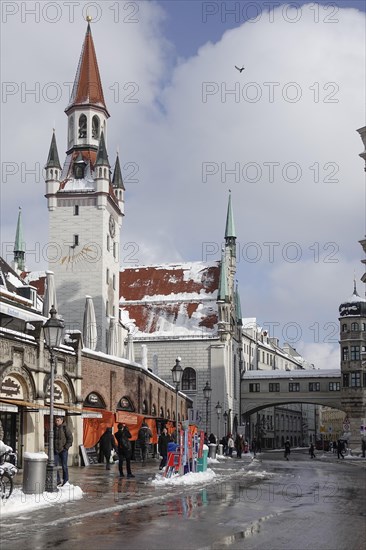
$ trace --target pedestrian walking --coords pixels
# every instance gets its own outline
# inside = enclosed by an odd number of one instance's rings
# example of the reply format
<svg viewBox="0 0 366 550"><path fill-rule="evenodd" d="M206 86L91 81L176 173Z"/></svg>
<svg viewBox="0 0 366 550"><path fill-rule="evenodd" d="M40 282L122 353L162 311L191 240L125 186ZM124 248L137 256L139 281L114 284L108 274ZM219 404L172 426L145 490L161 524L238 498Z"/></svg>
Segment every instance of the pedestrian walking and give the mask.
<svg viewBox="0 0 366 550"><path fill-rule="evenodd" d="M362 457L365 458L366 454L366 443L365 439L363 439L361 445L362 443Z"/></svg>
<svg viewBox="0 0 366 550"><path fill-rule="evenodd" d="M338 460L340 458L344 459L343 451L344 449L344 445L342 441L340 440L338 440L337 447L337 456Z"/></svg>
<svg viewBox="0 0 366 550"><path fill-rule="evenodd" d="M212 432L209 437L209 443L212 444L216 444L216 438L214 434Z"/></svg>
<svg viewBox="0 0 366 550"><path fill-rule="evenodd" d="M253 454L254 458L256 457L257 447L257 440L255 436L252 441L251 449Z"/></svg>
<svg viewBox="0 0 366 550"><path fill-rule="evenodd" d="M289 460L289 456L291 452L291 448L289 439L287 438L286 442L285 443L284 459Z"/></svg>
<svg viewBox="0 0 366 550"><path fill-rule="evenodd" d="M232 457L232 455L234 447L234 441L231 434L228 434L227 442L228 452L228 456L231 457Z"/></svg>
<svg viewBox="0 0 366 550"><path fill-rule="evenodd" d="M61 481L59 470L57 468L57 486L64 485L69 481L68 470L68 451L73 442L73 436L69 427L65 424L62 416L56 416L54 422L55 422L54 431L54 463L56 467L61 465L63 480Z"/></svg>
<svg viewBox="0 0 366 550"><path fill-rule="evenodd" d="M109 426L99 440L101 453L106 460L106 469L110 471L110 461L112 449L117 452L117 448L114 437L112 433L112 428Z"/></svg>
<svg viewBox="0 0 366 550"><path fill-rule="evenodd" d="M310 458L313 459L311 458L315 458L314 448L314 444L312 443L311 442L309 449Z"/></svg>
<svg viewBox="0 0 366 550"><path fill-rule="evenodd" d="M161 457L161 461L159 466L159 470L161 470L165 467L167 463L168 449L168 445L170 441L170 437L167 432L167 429L164 427L161 434L160 435L158 441L158 451Z"/></svg>
<svg viewBox="0 0 366 550"><path fill-rule="evenodd" d="M148 451L148 449L152 435L151 431L145 422L143 422L141 427L138 433L138 440L140 445L142 462L146 462Z"/></svg>
<svg viewBox="0 0 366 550"><path fill-rule="evenodd" d="M131 462L131 442L128 440L131 438L131 434L127 427L125 423L118 423L118 431L114 434L118 444L117 448L118 452L119 460L119 471L120 477L124 477L123 468L123 461L126 460L127 476L128 478L132 478L136 477L132 474L130 460Z"/></svg>
<svg viewBox="0 0 366 550"><path fill-rule="evenodd" d="M235 446L237 454L237 458L241 458L242 454L244 450L244 440L242 434L237 434L235 442Z"/></svg>

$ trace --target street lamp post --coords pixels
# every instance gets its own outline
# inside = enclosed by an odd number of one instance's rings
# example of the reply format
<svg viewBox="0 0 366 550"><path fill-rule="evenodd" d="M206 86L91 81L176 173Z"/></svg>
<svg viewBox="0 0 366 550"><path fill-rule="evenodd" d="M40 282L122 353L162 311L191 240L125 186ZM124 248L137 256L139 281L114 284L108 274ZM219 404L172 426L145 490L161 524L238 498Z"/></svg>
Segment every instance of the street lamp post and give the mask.
<svg viewBox="0 0 366 550"><path fill-rule="evenodd" d="M223 415L225 430L225 438L227 434L227 424L228 414L226 410Z"/></svg>
<svg viewBox="0 0 366 550"><path fill-rule="evenodd" d="M183 370L180 364L181 358L177 356L176 362L174 366L171 370L172 374L173 382L175 384L176 392L176 442L179 446L179 433L178 410L178 396L179 388L183 372Z"/></svg>
<svg viewBox="0 0 366 550"><path fill-rule="evenodd" d="M60 346L64 324L63 320L57 318L57 312L53 304L50 311L51 316L46 322L44 326L44 337L48 348L50 352L50 407L48 453L48 459L46 473L46 492L57 492L57 472L55 468L54 457L54 390L55 364L54 349Z"/></svg>
<svg viewBox="0 0 366 550"><path fill-rule="evenodd" d="M212 389L209 384L207 380L204 388L203 389L204 398L206 401L206 434L208 434L208 407L210 396Z"/></svg>
<svg viewBox="0 0 366 550"><path fill-rule="evenodd" d="M217 415L217 426L218 440L218 444L220 441L220 426L219 421L220 423L220 418L222 410L222 407L219 402L218 402L216 406L215 407Z"/></svg>

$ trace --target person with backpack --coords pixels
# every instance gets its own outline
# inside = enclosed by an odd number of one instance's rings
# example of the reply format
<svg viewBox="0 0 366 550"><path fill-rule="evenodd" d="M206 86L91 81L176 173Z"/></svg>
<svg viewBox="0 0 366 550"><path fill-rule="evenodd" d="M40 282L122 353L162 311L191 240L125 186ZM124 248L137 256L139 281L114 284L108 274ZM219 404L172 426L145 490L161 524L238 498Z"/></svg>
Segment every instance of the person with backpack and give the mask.
<svg viewBox="0 0 366 550"><path fill-rule="evenodd" d="M148 447L152 436L152 432L151 431L145 422L143 422L141 427L138 433L138 440L140 445L141 451L142 462L146 462L147 455L148 451Z"/></svg>
<svg viewBox="0 0 366 550"><path fill-rule="evenodd" d="M128 440L132 437L130 432L125 423L118 423L118 431L114 435L116 439L118 444L117 448L119 460L119 471L120 477L124 477L123 468L123 460L126 459L127 477L132 478L136 477L132 474L131 467L131 442Z"/></svg>
<svg viewBox="0 0 366 550"><path fill-rule="evenodd" d="M63 476L63 481L61 481L59 470L57 468L57 486L64 485L68 482L68 451L73 442L73 436L69 427L65 424L62 416L55 416L54 437L54 462L56 467L61 464Z"/></svg>

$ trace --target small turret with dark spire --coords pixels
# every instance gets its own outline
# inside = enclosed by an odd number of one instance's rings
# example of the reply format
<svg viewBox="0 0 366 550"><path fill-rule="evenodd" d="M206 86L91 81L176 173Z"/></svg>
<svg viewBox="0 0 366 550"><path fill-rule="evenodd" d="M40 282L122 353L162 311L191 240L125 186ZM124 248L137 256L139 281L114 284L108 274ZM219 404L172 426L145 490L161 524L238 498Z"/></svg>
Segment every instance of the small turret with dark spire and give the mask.
<svg viewBox="0 0 366 550"><path fill-rule="evenodd" d="M122 213L124 213L124 193L125 189L122 176L118 152L117 155L112 181L113 189L119 203L120 208Z"/></svg>
<svg viewBox="0 0 366 550"><path fill-rule="evenodd" d="M102 166L110 168L110 167L104 136L104 132L102 131L101 135L98 149L96 159L95 166Z"/></svg>
<svg viewBox="0 0 366 550"><path fill-rule="evenodd" d="M23 235L23 231L21 213L21 207L19 207L19 210L17 224L16 234L14 246L14 267L15 271L19 272L23 272L25 269L25 244Z"/></svg>
<svg viewBox="0 0 366 550"><path fill-rule="evenodd" d="M61 173L61 169L55 135L55 130L53 130L49 152L46 165L45 164L46 175L45 179L46 185L46 196L48 200L48 206L49 210L53 210L56 205L56 194L59 189L60 185Z"/></svg>

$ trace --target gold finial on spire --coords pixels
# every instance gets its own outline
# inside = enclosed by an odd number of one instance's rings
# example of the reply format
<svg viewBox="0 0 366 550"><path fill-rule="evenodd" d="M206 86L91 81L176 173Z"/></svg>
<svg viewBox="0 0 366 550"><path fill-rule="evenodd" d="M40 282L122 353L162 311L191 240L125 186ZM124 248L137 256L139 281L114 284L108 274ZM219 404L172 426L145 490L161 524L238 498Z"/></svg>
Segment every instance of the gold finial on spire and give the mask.
<svg viewBox="0 0 366 550"><path fill-rule="evenodd" d="M86 20L89 24L92 20L92 17L89 15L86 16Z"/></svg>

